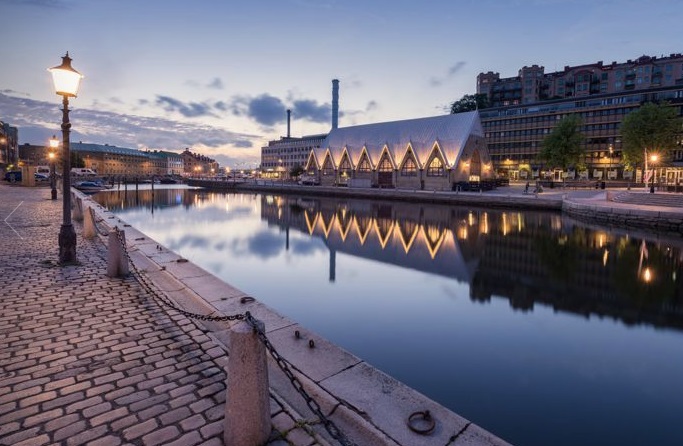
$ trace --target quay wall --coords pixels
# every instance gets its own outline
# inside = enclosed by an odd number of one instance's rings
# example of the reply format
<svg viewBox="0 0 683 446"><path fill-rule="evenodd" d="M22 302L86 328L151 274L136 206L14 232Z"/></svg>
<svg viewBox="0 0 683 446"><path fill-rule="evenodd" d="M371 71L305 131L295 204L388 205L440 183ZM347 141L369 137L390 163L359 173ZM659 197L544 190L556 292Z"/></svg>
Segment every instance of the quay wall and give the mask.
<svg viewBox="0 0 683 446"><path fill-rule="evenodd" d="M563 200L562 208L563 213L581 221L608 226L615 226L627 228L646 229L662 233L671 233L679 236L683 235L683 213L679 212L667 211L656 209L647 209L642 206L626 207L607 201L601 203L581 202L569 200Z"/></svg>
<svg viewBox="0 0 683 446"><path fill-rule="evenodd" d="M225 190L267 192L313 196L340 197L411 202L457 205L464 205L497 208L505 208L537 210L551 210L558 211L562 210L562 199L558 196L547 197L531 194L524 196L502 193L470 192L430 191L403 189L357 188L326 186L305 186L288 183L266 182L261 184L249 182L234 183L209 180L199 180L193 179L187 181L188 185L214 190Z"/></svg>

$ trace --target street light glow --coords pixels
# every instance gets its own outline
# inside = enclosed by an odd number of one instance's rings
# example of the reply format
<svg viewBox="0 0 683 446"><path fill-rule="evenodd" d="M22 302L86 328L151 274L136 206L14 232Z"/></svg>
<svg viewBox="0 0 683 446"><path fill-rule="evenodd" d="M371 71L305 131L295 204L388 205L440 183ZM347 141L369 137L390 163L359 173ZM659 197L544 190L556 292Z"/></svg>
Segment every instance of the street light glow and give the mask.
<svg viewBox="0 0 683 446"><path fill-rule="evenodd" d="M76 97L77 95L81 80L83 76L71 66L71 59L67 52L65 56L62 57L62 64L48 69L52 75L55 90L57 95L72 97Z"/></svg>

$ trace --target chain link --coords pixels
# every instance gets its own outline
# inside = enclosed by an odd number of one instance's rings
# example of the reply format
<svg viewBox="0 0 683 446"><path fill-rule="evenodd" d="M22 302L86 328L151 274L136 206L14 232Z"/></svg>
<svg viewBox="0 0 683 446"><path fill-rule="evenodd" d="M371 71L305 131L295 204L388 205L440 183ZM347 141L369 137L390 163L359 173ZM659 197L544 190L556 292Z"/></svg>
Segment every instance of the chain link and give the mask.
<svg viewBox="0 0 683 446"><path fill-rule="evenodd" d="M147 292L166 306L186 317L197 320L206 321L226 321L243 320L249 324L282 371L287 377L294 388L302 397L311 411L318 417L328 433L343 446L358 446L350 440L339 429L334 422L324 414L321 407L306 391L302 383L293 373L289 362L279 354L259 325L257 320L248 311L243 314L228 315L222 316L196 314L180 308L162 293L158 292L150 280L140 271L132 260L128 251L123 232L116 226L114 230L121 245L125 256L132 269L133 275Z"/></svg>

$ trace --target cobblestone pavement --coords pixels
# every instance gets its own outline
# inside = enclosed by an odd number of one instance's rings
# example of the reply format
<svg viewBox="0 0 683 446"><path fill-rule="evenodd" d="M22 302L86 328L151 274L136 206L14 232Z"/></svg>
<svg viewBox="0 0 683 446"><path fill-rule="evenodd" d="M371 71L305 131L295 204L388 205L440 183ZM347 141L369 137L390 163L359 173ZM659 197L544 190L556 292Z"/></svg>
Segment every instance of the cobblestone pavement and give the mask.
<svg viewBox="0 0 683 446"><path fill-rule="evenodd" d="M192 321L180 315L168 313L146 294L134 278L114 279L106 277L106 251L100 240L88 241L80 236L80 224L76 222L78 266L58 266L57 237L62 219L61 192L58 200L52 202L47 188L30 188L0 184L0 310L0 445L82 444L103 445L132 445L222 445L225 393L225 367L227 360L223 349ZM271 394L272 431L269 445L304 445L325 444L306 423L297 419L276 396Z"/></svg>

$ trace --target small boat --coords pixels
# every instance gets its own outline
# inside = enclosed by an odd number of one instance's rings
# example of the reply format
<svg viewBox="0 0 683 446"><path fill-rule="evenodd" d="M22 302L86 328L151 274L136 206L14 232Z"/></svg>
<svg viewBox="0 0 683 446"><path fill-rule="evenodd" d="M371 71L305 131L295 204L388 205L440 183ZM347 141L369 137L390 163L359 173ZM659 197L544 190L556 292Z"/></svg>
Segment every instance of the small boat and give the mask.
<svg viewBox="0 0 683 446"><path fill-rule="evenodd" d="M104 190L109 189L109 187L100 182L96 181L81 181L74 185L74 187L82 192L87 193L95 193Z"/></svg>
<svg viewBox="0 0 683 446"><path fill-rule="evenodd" d="M160 184L177 184L177 182L174 178L168 177L163 177L165 178L161 178L158 180Z"/></svg>

